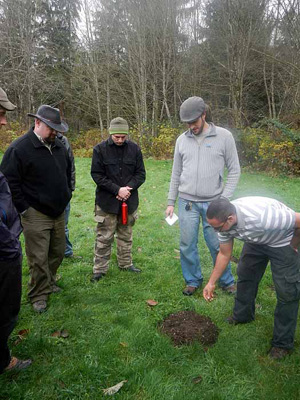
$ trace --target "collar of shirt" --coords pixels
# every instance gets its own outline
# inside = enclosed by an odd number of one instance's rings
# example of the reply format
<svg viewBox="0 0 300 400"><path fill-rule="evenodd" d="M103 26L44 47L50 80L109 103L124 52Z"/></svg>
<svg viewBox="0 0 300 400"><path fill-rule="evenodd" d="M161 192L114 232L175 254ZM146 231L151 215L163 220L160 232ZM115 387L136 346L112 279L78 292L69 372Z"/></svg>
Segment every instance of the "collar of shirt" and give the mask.
<svg viewBox="0 0 300 400"><path fill-rule="evenodd" d="M50 151L51 149L51 144L48 143L44 141L44 139L34 131L33 131L34 133L41 143L43 143Z"/></svg>

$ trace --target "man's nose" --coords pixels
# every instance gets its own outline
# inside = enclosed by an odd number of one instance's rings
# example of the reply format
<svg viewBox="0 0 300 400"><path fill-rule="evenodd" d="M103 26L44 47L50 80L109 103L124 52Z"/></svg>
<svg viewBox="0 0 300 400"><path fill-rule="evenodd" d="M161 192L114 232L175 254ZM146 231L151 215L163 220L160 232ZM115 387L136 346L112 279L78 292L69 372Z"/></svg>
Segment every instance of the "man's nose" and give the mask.
<svg viewBox="0 0 300 400"><path fill-rule="evenodd" d="M0 124L4 126L5 125L7 125L7 121L6 117L2 117L1 119L0 117Z"/></svg>

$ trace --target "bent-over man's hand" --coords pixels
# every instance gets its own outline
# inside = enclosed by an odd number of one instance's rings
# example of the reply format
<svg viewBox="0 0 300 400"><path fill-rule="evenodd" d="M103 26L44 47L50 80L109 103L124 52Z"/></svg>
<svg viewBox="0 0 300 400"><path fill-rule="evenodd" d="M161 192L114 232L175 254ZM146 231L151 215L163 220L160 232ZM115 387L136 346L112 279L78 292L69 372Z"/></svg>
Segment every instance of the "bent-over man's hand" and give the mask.
<svg viewBox="0 0 300 400"><path fill-rule="evenodd" d="M174 206L168 206L165 213L167 218L169 215L171 219L172 218L174 210Z"/></svg>
<svg viewBox="0 0 300 400"><path fill-rule="evenodd" d="M214 297L215 284L212 284L208 283L203 290L203 296L206 301L212 301Z"/></svg>

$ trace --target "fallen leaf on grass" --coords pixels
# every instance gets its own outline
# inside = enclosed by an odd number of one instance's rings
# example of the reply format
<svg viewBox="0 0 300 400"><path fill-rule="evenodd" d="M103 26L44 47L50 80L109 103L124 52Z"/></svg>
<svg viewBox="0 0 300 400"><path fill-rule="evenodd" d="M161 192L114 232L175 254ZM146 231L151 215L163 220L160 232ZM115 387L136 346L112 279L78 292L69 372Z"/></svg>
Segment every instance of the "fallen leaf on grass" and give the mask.
<svg viewBox="0 0 300 400"><path fill-rule="evenodd" d="M123 347L128 347L128 344L124 342L120 342L120 345Z"/></svg>
<svg viewBox="0 0 300 400"><path fill-rule="evenodd" d="M174 249L174 252L179 253L180 253L180 250L176 249Z"/></svg>
<svg viewBox="0 0 300 400"><path fill-rule="evenodd" d="M68 338L69 336L69 334L67 330L58 330L60 331L56 331L50 335L53 337L57 337Z"/></svg>
<svg viewBox="0 0 300 400"><path fill-rule="evenodd" d="M61 275L57 274L55 278L55 280L56 282L60 280L61 279Z"/></svg>
<svg viewBox="0 0 300 400"><path fill-rule="evenodd" d="M17 336L19 337L15 340L14 345L18 345L28 334L29 333L29 329L24 329L19 331Z"/></svg>
<svg viewBox="0 0 300 400"><path fill-rule="evenodd" d="M142 252L142 247L138 247L137 251L140 252Z"/></svg>
<svg viewBox="0 0 300 400"><path fill-rule="evenodd" d="M195 384L201 383L202 381L202 375L201 377L200 375L192 379L192 382Z"/></svg>
<svg viewBox="0 0 300 400"><path fill-rule="evenodd" d="M149 300L146 301L147 304L152 307L157 305L159 303L157 301L149 299Z"/></svg>
<svg viewBox="0 0 300 400"><path fill-rule="evenodd" d="M174 259L180 259L180 256L175 256Z"/></svg>
<svg viewBox="0 0 300 400"><path fill-rule="evenodd" d="M112 395L118 392L124 384L125 382L126 384L127 380L124 380L115 385L109 388L103 389L102 388L104 395Z"/></svg>

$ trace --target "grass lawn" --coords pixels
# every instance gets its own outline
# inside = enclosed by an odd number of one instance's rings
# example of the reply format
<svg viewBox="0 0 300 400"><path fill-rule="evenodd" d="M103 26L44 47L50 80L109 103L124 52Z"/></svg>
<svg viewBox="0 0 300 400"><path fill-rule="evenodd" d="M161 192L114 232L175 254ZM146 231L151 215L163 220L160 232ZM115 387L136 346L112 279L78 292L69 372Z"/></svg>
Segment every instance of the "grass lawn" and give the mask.
<svg viewBox="0 0 300 400"><path fill-rule="evenodd" d="M211 303L205 303L200 290L191 298L183 296L181 292L184 285L181 273L179 257L179 223L171 227L164 222L164 214L172 163L167 161L146 160L147 180L140 190L139 219L134 229L134 263L144 271L137 275L118 271L114 249L109 272L103 281L92 285L89 280L92 272L95 223L93 219L94 195L94 186L89 173L91 159L77 159L77 188L73 196L70 223L70 234L75 253L83 257L81 261L65 260L59 270L62 292L51 296L48 311L40 315L34 314L26 297L28 270L24 258L23 298L19 321L10 341L13 354L21 358L32 357L33 365L25 372L4 374L0 378L0 399L50 400L55 399L89 399L96 400L104 397L102 389L112 386L123 380L128 380L114 397L121 400L192 400L207 399L211 400L300 399L299 377L300 373L300 333L297 329L294 354L280 362L271 361L266 356L272 335L273 315L276 299L271 287L272 281L269 268L263 279L258 295L256 321L248 325L228 326L223 319L231 313L234 299L218 290L216 300ZM210 317L220 330L218 342L206 351L197 343L176 348L172 346L170 339L162 335L157 328L158 323L169 314L181 310L192 310ZM277 198L300 212L300 178L271 178L266 175L243 172L235 197L247 195L261 195ZM201 235L199 245L205 281L209 277L212 267L210 258ZM68 338L51 337L51 333L65 328L69 334ZM19 331L27 328L29 332L18 345L14 345ZM158 305L151 308L145 303L149 299L157 300ZM237 257L240 253L241 244L237 241L233 252ZM200 376L198 384L192 379Z"/></svg>

